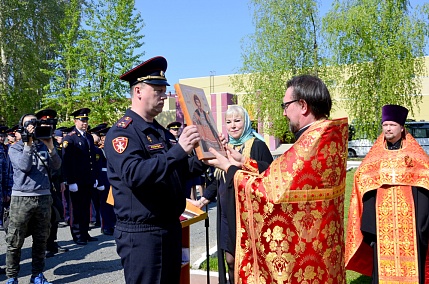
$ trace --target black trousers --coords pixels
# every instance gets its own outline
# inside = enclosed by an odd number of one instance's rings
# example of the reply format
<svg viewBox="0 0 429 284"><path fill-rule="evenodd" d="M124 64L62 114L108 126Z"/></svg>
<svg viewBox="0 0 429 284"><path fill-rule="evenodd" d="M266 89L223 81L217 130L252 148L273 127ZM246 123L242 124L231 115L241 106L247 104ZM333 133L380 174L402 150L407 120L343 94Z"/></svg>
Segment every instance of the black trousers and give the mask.
<svg viewBox="0 0 429 284"><path fill-rule="evenodd" d="M58 222L56 214L54 211L55 209L53 208L52 208L51 217L51 231L49 232L49 236L47 242L46 248L48 251L52 251L56 249L55 242L57 238L58 228ZM62 214L64 210L62 203L57 191L53 191L55 192L51 192L52 200L52 206L56 208L57 212L60 214L59 218L64 217L60 215ZM60 194L62 192L58 190Z"/></svg>
<svg viewBox="0 0 429 284"><path fill-rule="evenodd" d="M126 232L115 229L114 235L117 247L117 252L121 259L122 264L124 268L124 275L127 284L176 284L180 282L181 260L182 251L181 248L181 227L179 221L177 224L167 229L154 229L143 232Z"/></svg>
<svg viewBox="0 0 429 284"><path fill-rule="evenodd" d="M109 204L106 203L109 191L109 187L106 187L103 191L99 191L100 205L100 210L102 225L102 229L112 229L115 227L116 221L116 216L114 212L113 206Z"/></svg>
<svg viewBox="0 0 429 284"><path fill-rule="evenodd" d="M84 185L78 184L78 192L70 192L71 206L72 207L71 214L70 228L73 239L75 241L79 238L86 240L89 235L88 233L89 229L90 215L91 195L92 185Z"/></svg>
<svg viewBox="0 0 429 284"><path fill-rule="evenodd" d="M92 214L91 212L90 218L91 216L91 221L94 220L95 220L95 222L100 224L101 222L100 203L100 197L99 193L100 191L95 188L92 188L91 191L91 199L94 210L91 210Z"/></svg>

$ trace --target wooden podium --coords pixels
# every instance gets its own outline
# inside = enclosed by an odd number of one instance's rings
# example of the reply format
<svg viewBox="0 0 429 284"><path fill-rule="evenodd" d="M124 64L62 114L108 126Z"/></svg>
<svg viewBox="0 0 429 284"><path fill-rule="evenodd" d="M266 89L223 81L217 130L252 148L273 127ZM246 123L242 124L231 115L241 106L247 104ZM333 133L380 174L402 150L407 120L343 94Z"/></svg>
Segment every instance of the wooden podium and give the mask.
<svg viewBox="0 0 429 284"><path fill-rule="evenodd" d="M188 200L186 203L186 207L185 211L181 214L182 236L182 248L187 249L189 258L190 259L190 225L203 220L207 218L207 213L192 204ZM181 273L180 284L190 284L190 260L186 262L182 263L181 269Z"/></svg>

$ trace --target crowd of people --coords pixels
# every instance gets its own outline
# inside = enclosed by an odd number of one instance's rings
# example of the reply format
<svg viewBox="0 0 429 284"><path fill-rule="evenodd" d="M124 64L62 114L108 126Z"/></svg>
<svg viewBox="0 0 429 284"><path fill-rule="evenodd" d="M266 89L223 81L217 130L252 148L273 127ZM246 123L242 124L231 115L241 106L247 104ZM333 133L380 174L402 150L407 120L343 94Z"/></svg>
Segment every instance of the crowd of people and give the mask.
<svg viewBox="0 0 429 284"><path fill-rule="evenodd" d="M7 222L1 224L7 232L6 273L9 284L18 283L20 252L24 239L31 235L33 239L31 283L50 284L43 274L45 258L67 250L56 243L57 225L63 222L70 226L71 237L78 246L98 240L89 234L90 221L100 224L103 235L113 235L123 268L125 283L179 283L181 274L182 246L180 217L188 201L200 208L217 199L217 234L220 283L346 283L346 268L372 277L374 283L427 283L429 279L428 263L429 211L429 157L404 127L409 110L399 105L385 105L382 109L382 133L355 173L347 228L344 227L344 209L348 130L348 119L330 119L332 100L328 89L320 78L310 75L295 76L287 82L281 108L296 141L289 150L274 160L262 136L252 129L250 116L242 106L232 106L224 113L227 137L221 134L216 138L223 145L226 155L208 147L215 159L199 160L194 149L201 145L202 136L197 125L183 125L175 121L164 127L154 119L163 109L168 83L165 76L167 61L162 57L153 57L120 76L130 85L131 106L111 128L104 124L88 128L90 109L82 108L73 113L75 127L45 132L55 128L56 110L46 109L33 114L24 114L15 128L0 127L1 200ZM212 172L212 181L197 197L191 187L204 184L200 178Z"/></svg>
<svg viewBox="0 0 429 284"><path fill-rule="evenodd" d="M56 128L56 111L52 109L45 109L33 114L24 114L20 119L18 125L9 129L4 126L0 127L1 198L2 213L1 226L6 232L7 251L6 256L6 267L3 271L8 278L7 283L12 284L18 283L21 251L25 238L32 235L32 275L29 283L49 284L43 274L45 258L52 257L61 252L67 252L68 249L60 246L57 241L57 233L59 225L70 226L71 237L77 245L85 245L90 241L97 241L97 238L91 237L88 232L91 220L94 227L100 227L103 234L112 236L116 221L112 206L106 203L108 191L110 186L107 176L106 159L104 152L104 143L105 135L110 128L104 123L91 128L88 127L90 109L82 108L72 113L75 125L69 128L63 127Z"/></svg>

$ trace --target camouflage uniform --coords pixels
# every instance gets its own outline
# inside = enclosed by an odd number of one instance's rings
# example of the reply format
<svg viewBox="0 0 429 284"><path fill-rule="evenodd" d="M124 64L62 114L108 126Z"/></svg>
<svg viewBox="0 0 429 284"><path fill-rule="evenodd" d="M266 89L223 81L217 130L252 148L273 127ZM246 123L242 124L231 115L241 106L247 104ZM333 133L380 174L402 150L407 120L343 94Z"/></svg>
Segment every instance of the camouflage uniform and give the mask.
<svg viewBox="0 0 429 284"><path fill-rule="evenodd" d="M12 196L10 206L10 221L6 238L7 245L6 264L7 269L6 273L8 277L17 277L20 266L20 251L26 237L31 234L33 239L32 248L32 275L37 275L43 271L45 264L45 259L46 243L50 230L50 225L52 197L49 195L42 195L40 196Z"/></svg>

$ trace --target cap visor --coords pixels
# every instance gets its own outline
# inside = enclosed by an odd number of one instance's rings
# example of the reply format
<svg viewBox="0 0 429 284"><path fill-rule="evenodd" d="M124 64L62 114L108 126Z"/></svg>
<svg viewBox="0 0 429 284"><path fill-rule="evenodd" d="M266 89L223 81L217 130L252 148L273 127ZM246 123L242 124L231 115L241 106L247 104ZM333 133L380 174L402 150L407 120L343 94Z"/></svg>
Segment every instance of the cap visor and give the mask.
<svg viewBox="0 0 429 284"><path fill-rule="evenodd" d="M149 81L143 81L144 83L152 85L161 85L170 86L170 85L167 81L163 80L151 80Z"/></svg>

